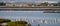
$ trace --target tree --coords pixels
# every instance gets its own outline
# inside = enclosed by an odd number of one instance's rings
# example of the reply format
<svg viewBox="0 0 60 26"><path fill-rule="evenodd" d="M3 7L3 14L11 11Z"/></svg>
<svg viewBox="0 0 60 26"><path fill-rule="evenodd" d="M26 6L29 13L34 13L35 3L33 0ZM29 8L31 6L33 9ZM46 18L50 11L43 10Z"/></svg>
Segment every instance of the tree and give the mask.
<svg viewBox="0 0 60 26"><path fill-rule="evenodd" d="M60 6L60 2L59 3L58 1L57 6Z"/></svg>
<svg viewBox="0 0 60 26"><path fill-rule="evenodd" d="M58 4L57 3L53 3L54 6L58 6Z"/></svg>
<svg viewBox="0 0 60 26"><path fill-rule="evenodd" d="M6 4L7 3L0 2L0 6L5 6Z"/></svg>
<svg viewBox="0 0 60 26"><path fill-rule="evenodd" d="M45 3L42 3L39 5L46 6L48 5L48 2L43 2Z"/></svg>

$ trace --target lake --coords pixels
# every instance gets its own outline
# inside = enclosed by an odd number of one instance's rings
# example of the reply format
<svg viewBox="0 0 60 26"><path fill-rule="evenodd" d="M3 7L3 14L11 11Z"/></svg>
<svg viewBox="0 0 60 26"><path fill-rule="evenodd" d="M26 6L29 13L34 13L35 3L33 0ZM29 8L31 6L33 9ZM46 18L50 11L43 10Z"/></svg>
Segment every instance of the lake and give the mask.
<svg viewBox="0 0 60 26"><path fill-rule="evenodd" d="M27 21L29 23L33 25L31 26L38 26L36 25L40 24L40 26L60 26L60 13L44 13L44 10L50 10L48 9L53 10L60 10L60 8L0 8L0 18L10 19L10 20L14 21L18 20L18 21L22 19L23 20Z"/></svg>

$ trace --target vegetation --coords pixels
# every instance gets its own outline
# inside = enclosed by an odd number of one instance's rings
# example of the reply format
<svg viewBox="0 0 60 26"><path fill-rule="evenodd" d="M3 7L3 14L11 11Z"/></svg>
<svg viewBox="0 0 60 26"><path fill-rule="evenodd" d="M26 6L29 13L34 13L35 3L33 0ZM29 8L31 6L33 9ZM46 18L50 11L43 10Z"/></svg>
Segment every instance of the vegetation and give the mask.
<svg viewBox="0 0 60 26"><path fill-rule="evenodd" d="M6 23L8 24L4 26L31 26L31 24L29 24L25 21L17 21L11 22L11 20L7 19L0 19L0 24L0 26L3 26L1 25L2 23Z"/></svg>
<svg viewBox="0 0 60 26"><path fill-rule="evenodd" d="M0 2L0 6L5 6L6 4L7 3Z"/></svg>
<svg viewBox="0 0 60 26"><path fill-rule="evenodd" d="M28 24L28 26L31 26L31 24Z"/></svg>
<svg viewBox="0 0 60 26"><path fill-rule="evenodd" d="M11 22L7 23L7 26L26 26L27 22L25 21L17 21L15 22ZM32 26L30 24L27 26Z"/></svg>
<svg viewBox="0 0 60 26"><path fill-rule="evenodd" d="M60 6L60 2L59 3L58 1L57 6Z"/></svg>
<svg viewBox="0 0 60 26"><path fill-rule="evenodd" d="M7 19L0 19L0 23L11 22L11 20Z"/></svg>
<svg viewBox="0 0 60 26"><path fill-rule="evenodd" d="M43 13L60 13L60 10L58 8L57 10L47 9L46 11L45 9Z"/></svg>
<svg viewBox="0 0 60 26"><path fill-rule="evenodd" d="M47 6L48 4L48 2L45 2L40 5Z"/></svg>
<svg viewBox="0 0 60 26"><path fill-rule="evenodd" d="M12 21L8 19L0 19L0 24L0 26L3 26L1 24L3 23L7 23Z"/></svg>

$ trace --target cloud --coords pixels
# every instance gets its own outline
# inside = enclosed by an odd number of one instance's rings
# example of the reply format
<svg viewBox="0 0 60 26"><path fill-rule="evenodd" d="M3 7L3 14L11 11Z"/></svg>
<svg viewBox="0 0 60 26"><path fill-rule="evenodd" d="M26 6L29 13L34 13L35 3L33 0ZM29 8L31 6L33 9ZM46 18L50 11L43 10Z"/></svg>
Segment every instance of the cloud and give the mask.
<svg viewBox="0 0 60 26"><path fill-rule="evenodd" d="M21 2L34 2L39 1L37 2L41 1L42 2L47 1L51 2L49 1L53 2L60 1L60 0L0 0L1 1L12 2L10 1Z"/></svg>

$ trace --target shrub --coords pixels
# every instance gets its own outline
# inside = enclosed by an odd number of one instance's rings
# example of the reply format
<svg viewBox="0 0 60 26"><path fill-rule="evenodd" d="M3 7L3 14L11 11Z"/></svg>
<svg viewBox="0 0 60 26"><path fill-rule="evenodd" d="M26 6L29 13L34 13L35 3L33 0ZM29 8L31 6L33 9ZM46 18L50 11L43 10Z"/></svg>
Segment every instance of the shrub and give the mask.
<svg viewBox="0 0 60 26"><path fill-rule="evenodd" d="M17 21L15 22L11 22L7 23L7 26L26 26L27 22L25 21Z"/></svg>

